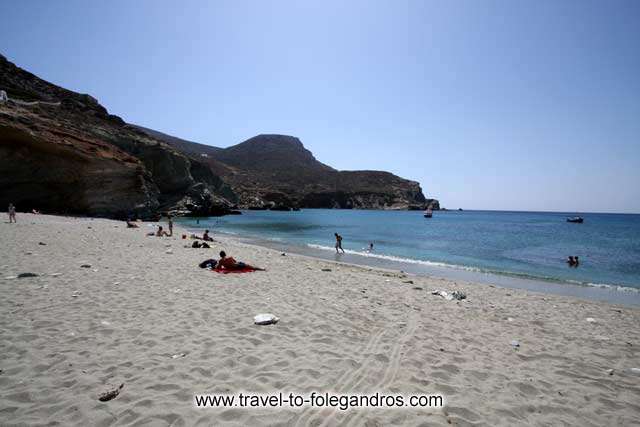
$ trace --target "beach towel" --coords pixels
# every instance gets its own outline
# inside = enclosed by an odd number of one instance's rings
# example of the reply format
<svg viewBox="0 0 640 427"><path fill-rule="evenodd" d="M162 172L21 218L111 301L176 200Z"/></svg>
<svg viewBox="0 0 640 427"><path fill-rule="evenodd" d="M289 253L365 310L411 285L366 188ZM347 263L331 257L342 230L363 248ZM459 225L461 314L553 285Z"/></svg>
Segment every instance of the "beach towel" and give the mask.
<svg viewBox="0 0 640 427"><path fill-rule="evenodd" d="M245 273L252 272L256 271L256 270L246 267L242 267L244 268L237 269L233 269L229 270L229 269L216 268L211 271L224 274L235 273Z"/></svg>

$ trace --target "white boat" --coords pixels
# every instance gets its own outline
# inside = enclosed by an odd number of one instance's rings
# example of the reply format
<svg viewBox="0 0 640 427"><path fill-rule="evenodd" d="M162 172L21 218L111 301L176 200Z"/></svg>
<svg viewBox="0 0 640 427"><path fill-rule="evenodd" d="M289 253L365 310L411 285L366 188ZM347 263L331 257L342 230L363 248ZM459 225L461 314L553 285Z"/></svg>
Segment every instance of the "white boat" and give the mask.
<svg viewBox="0 0 640 427"><path fill-rule="evenodd" d="M429 208L428 209L424 211L424 217L427 218L432 218L432 210L433 209Z"/></svg>

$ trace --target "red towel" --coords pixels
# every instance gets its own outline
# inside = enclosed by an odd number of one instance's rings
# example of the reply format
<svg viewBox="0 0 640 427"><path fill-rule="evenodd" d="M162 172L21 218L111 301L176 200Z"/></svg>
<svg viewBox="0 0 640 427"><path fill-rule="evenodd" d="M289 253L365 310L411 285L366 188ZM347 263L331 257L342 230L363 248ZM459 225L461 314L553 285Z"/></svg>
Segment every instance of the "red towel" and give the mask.
<svg viewBox="0 0 640 427"><path fill-rule="evenodd" d="M226 269L216 268L212 270L216 272L224 274L235 273L245 273L257 271L251 268L245 267L244 268L238 269Z"/></svg>

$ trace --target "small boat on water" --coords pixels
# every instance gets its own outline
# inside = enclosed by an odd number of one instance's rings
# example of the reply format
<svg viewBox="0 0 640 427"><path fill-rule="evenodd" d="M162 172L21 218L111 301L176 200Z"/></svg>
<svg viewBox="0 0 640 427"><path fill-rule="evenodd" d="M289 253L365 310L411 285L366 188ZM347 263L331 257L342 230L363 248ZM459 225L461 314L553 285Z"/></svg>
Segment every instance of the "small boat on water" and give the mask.
<svg viewBox="0 0 640 427"><path fill-rule="evenodd" d="M433 209L429 208L428 209L424 211L424 217L427 218L432 218L432 210Z"/></svg>
<svg viewBox="0 0 640 427"><path fill-rule="evenodd" d="M568 222L573 223L583 223L584 221L583 217L575 216L577 217L569 217L565 220Z"/></svg>

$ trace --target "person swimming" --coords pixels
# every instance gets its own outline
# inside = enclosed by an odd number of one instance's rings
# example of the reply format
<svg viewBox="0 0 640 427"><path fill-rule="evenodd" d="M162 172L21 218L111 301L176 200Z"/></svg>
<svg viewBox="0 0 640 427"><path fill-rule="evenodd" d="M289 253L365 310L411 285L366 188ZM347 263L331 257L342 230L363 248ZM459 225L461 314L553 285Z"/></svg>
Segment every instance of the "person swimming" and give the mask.
<svg viewBox="0 0 640 427"><path fill-rule="evenodd" d="M566 262L571 267L578 267L580 262L578 256L569 256Z"/></svg>
<svg viewBox="0 0 640 427"><path fill-rule="evenodd" d="M225 250L219 252L220 258L217 264L217 268L230 270L251 269L258 271L267 271L261 268L246 264L246 263L236 261L233 257L227 257Z"/></svg>

